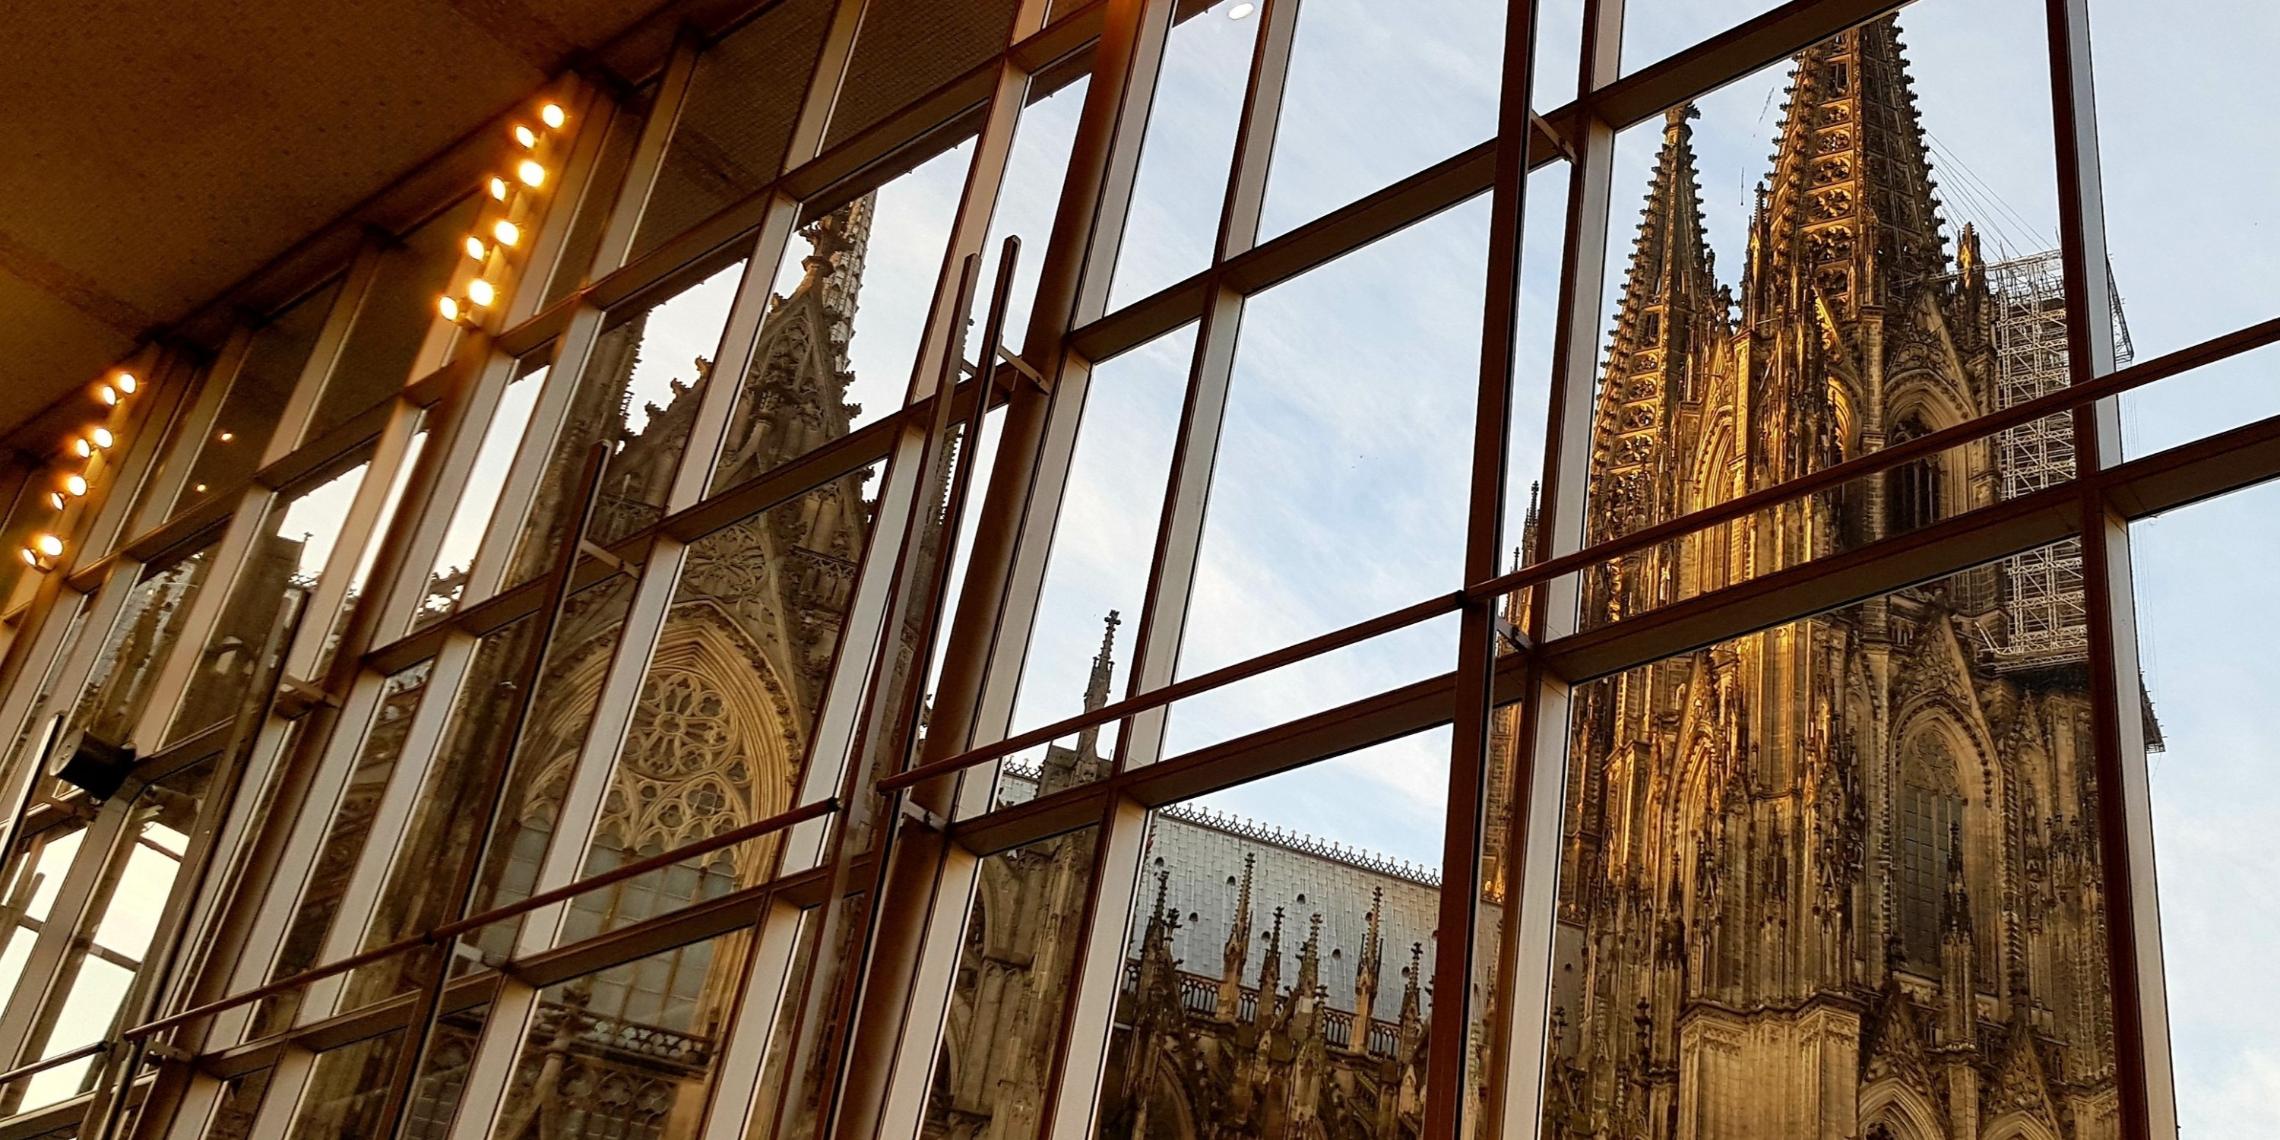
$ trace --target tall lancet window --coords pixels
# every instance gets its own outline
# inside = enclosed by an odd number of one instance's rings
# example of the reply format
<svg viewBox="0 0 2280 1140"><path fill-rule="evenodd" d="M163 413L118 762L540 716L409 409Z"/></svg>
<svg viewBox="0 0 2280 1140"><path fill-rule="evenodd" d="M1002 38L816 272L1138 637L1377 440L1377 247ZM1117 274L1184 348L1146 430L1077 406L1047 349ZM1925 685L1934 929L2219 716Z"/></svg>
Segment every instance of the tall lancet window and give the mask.
<svg viewBox="0 0 2280 1140"><path fill-rule="evenodd" d="M1925 973L1938 969L1941 938L1941 913L1955 838L1963 816L1963 802L1954 782L1952 761L1933 735L1923 735L1911 742L1905 752L1895 812L1896 932L1908 965Z"/></svg>
<svg viewBox="0 0 2280 1140"><path fill-rule="evenodd" d="M1928 525L1942 517L1942 469L1939 455L1929 455L1891 471L1887 477L1888 533L1906 533ZM1921 418L1911 415L1902 421L1890 436L1890 444L1900 444L1927 434L1932 430Z"/></svg>

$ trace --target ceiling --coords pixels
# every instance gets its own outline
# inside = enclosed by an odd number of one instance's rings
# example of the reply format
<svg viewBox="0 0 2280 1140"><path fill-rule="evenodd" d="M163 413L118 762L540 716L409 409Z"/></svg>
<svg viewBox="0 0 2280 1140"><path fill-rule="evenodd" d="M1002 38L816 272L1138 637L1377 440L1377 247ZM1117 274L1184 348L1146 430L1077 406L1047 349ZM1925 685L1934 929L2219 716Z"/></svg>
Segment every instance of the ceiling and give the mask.
<svg viewBox="0 0 2280 1140"><path fill-rule="evenodd" d="M37 451L41 415L150 338L231 302L231 294L320 231L355 221L375 195L518 104L570 61L606 54L614 67L646 54L654 66L672 34L657 0L93 0L73 4L0 0L0 183L0 435Z"/></svg>

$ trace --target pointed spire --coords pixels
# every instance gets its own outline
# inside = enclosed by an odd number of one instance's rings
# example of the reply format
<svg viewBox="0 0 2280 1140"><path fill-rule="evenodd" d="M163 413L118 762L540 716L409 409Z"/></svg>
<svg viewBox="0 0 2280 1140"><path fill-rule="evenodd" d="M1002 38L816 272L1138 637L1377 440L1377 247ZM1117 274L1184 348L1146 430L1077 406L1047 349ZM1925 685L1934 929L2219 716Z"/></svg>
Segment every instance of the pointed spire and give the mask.
<svg viewBox="0 0 2280 1140"><path fill-rule="evenodd" d="M1093 660L1083 705L1084 711L1089 713L1104 707L1108 703L1114 667L1114 640L1116 631L1121 622L1119 611L1112 609L1106 614L1101 649ZM1078 754L1084 758L1097 760L1099 726L1095 725L1081 730L1077 747Z"/></svg>
<svg viewBox="0 0 2280 1140"><path fill-rule="evenodd" d="M1365 930L1356 960L1353 1027L1348 1045L1349 1050L1356 1053L1366 1052L1381 975L1384 942L1382 933L1383 887L1373 889L1372 905L1365 917Z"/></svg>
<svg viewBox="0 0 2280 1140"><path fill-rule="evenodd" d="M1223 971L1220 984L1217 1019L1223 1022L1234 1022L1237 1018L1240 1001L1242 976L1247 963L1252 930L1252 895L1254 871L1257 857L1255 852L1246 852L1234 917L1223 949Z"/></svg>
<svg viewBox="0 0 2280 1140"><path fill-rule="evenodd" d="M1280 994L1281 942L1284 908L1278 907L1272 912L1272 925L1266 936L1258 990L1258 1004L1259 1018L1263 1023L1272 1021L1274 1009Z"/></svg>
<svg viewBox="0 0 2280 1140"><path fill-rule="evenodd" d="M1613 538L1657 521L1666 514L1651 486L1650 473L1668 459L1665 432L1672 402L1692 376L1688 367L1699 341L1724 328L1725 317L1704 232L1698 178L1689 122L1700 114L1690 102L1667 112L1663 144L1645 202L1614 326L1600 391L1593 445L1594 493L1589 523L1593 542Z"/></svg>

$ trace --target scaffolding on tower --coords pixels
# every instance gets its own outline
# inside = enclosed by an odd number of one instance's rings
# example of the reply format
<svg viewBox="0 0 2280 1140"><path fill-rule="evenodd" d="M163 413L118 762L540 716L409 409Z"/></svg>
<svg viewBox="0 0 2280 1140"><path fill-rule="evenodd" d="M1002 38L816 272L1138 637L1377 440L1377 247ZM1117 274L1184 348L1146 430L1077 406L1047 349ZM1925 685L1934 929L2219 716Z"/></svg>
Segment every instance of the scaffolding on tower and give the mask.
<svg viewBox="0 0 2280 1140"><path fill-rule="evenodd" d="M2069 382L2063 270L2059 252L2047 251L1987 265L1987 282L1994 305L1995 394L1998 408L2009 408L2065 387ZM2088 650L2080 540L2076 538L2008 557L2003 564L2005 634L1992 648L1992 665L2001 674L2079 663ZM2044 489L2074 476L2077 460L2071 415L2056 414L1998 433L1995 446L2001 498L2010 499ZM2110 292L2116 367L2129 363L2133 352L2118 293Z"/></svg>

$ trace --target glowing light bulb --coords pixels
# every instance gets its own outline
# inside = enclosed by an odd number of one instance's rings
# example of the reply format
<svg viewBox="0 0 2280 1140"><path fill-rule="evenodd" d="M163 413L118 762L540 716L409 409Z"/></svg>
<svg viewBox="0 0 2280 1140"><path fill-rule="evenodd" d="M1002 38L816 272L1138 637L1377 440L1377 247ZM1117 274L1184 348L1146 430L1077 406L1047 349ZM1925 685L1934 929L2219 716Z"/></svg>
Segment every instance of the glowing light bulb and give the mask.
<svg viewBox="0 0 2280 1140"><path fill-rule="evenodd" d="M228 430L224 430L218 433L217 438L219 442L226 443L234 441L235 437L234 432Z"/></svg>
<svg viewBox="0 0 2280 1140"><path fill-rule="evenodd" d="M445 319L456 322L461 319L461 309L456 299L447 295L439 297L437 306L439 312Z"/></svg>
<svg viewBox="0 0 2280 1140"><path fill-rule="evenodd" d="M527 159L518 164L516 170L517 176L525 185L536 188L543 184L546 174L545 169L536 161Z"/></svg>
<svg viewBox="0 0 2280 1140"><path fill-rule="evenodd" d="M59 511L64 509L67 502L64 494L60 491L49 492L47 499L50 508Z"/></svg>
<svg viewBox="0 0 2280 1140"><path fill-rule="evenodd" d="M526 148L536 147L537 136L529 127L518 124L513 127L513 134L518 144Z"/></svg>
<svg viewBox="0 0 2280 1140"><path fill-rule="evenodd" d="M555 103L549 102L541 108L539 114L542 121L551 129L559 129L566 124L566 114L562 107Z"/></svg>
<svg viewBox="0 0 2280 1140"><path fill-rule="evenodd" d="M480 238L471 235L465 239L464 248L469 257L474 260L481 261L487 257L488 249Z"/></svg>
<svg viewBox="0 0 2280 1140"><path fill-rule="evenodd" d="M505 201L509 192L509 185L503 178L493 177L488 180L488 191L495 200Z"/></svg>
<svg viewBox="0 0 2280 1140"><path fill-rule="evenodd" d="M195 492L199 493L203 493L208 489L208 485L204 483L197 483L194 488Z"/></svg>
<svg viewBox="0 0 2280 1140"><path fill-rule="evenodd" d="M74 439L70 445L73 452L81 458L90 458L94 453L94 445L87 439L83 437Z"/></svg>
<svg viewBox="0 0 2280 1140"><path fill-rule="evenodd" d="M98 402L106 406L113 406L117 404L120 398L119 393L108 384L97 384L94 395Z"/></svg>
<svg viewBox="0 0 2280 1140"><path fill-rule="evenodd" d="M110 430L104 427L98 426L91 430L89 437L98 448L108 449L115 444L116 438Z"/></svg>
<svg viewBox="0 0 2280 1140"><path fill-rule="evenodd" d="M19 554L20 559L28 565L36 569L40 568L40 558L31 547L27 546L20 549Z"/></svg>
<svg viewBox="0 0 2280 1140"><path fill-rule="evenodd" d="M140 383L132 373L121 372L114 378L112 383L122 395L132 395L137 389Z"/></svg>
<svg viewBox="0 0 2280 1140"><path fill-rule="evenodd" d="M493 232L494 239L503 247L515 247L519 241L519 228L510 221L502 219L494 223Z"/></svg>
<svg viewBox="0 0 2280 1140"><path fill-rule="evenodd" d="M64 549L64 543L59 537L50 533L42 533L34 539L33 546L39 553L49 558L60 556Z"/></svg>
<svg viewBox="0 0 2280 1140"><path fill-rule="evenodd" d="M1227 14L1231 20L1241 20L1247 18L1255 12L1255 5L1247 2L1234 5Z"/></svg>
<svg viewBox="0 0 2280 1140"><path fill-rule="evenodd" d="M84 476L74 473L66 477L63 482L63 491L73 497L83 497L87 492L90 486Z"/></svg>
<svg viewBox="0 0 2280 1140"><path fill-rule="evenodd" d="M469 300L478 307L489 307L496 298L496 291L489 281L481 279L475 279L468 284L467 293Z"/></svg>

